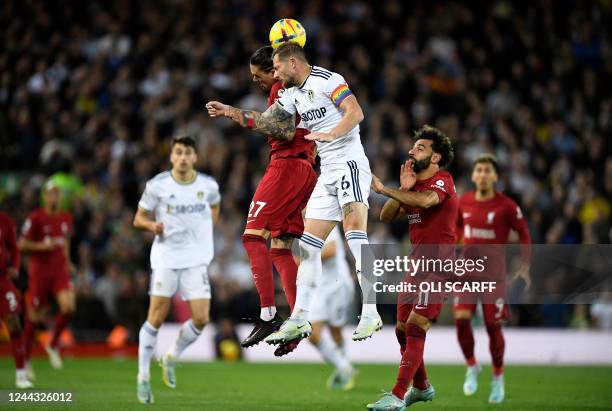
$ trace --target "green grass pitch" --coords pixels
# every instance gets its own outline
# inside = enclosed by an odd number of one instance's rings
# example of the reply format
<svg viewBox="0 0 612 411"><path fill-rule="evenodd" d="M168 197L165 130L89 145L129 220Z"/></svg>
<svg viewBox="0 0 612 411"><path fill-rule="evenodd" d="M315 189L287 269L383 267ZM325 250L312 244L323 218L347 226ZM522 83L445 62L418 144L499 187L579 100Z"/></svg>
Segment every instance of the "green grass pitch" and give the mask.
<svg viewBox="0 0 612 411"><path fill-rule="evenodd" d="M156 403L148 407L157 410L259 410L263 411L288 410L292 411L365 410L365 405L377 398L382 389L391 389L396 373L396 365L359 365L360 373L355 390L348 392L331 392L325 389L325 382L331 370L328 366L321 364L263 364L241 363L183 363L177 370L178 389L172 391L163 386L158 366L152 363L152 384ZM416 404L410 409L424 410L608 410L612 409L612 367L508 366L506 370L506 403L494 406L487 405L490 371L486 367L480 378L480 389L474 397L466 398L462 393L464 367L432 365L428 367L430 380L436 388L436 397L432 403ZM136 360L92 359L67 359L63 371L52 370L45 359L39 359L34 362L37 374L37 390L68 390L74 392L76 403L70 406L32 405L28 406L0 404L0 410L15 409L134 410L147 408L137 403L135 391ZM15 369L6 357L0 361L0 390L13 389Z"/></svg>

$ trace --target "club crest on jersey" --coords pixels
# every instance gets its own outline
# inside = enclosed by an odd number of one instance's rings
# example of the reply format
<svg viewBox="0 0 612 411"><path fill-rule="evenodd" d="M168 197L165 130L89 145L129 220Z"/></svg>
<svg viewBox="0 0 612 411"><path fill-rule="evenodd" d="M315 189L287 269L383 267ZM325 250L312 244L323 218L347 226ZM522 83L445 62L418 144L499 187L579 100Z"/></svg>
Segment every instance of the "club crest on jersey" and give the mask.
<svg viewBox="0 0 612 411"><path fill-rule="evenodd" d="M204 195L203 191L199 191L198 193L197 191L197 196L198 200L201 200L199 201L203 200L204 196Z"/></svg>
<svg viewBox="0 0 612 411"><path fill-rule="evenodd" d="M495 215L495 211L492 211L487 214L487 224L493 224L494 217Z"/></svg>
<svg viewBox="0 0 612 411"><path fill-rule="evenodd" d="M307 95L310 102L314 102L314 92L312 90L308 90L308 94Z"/></svg>

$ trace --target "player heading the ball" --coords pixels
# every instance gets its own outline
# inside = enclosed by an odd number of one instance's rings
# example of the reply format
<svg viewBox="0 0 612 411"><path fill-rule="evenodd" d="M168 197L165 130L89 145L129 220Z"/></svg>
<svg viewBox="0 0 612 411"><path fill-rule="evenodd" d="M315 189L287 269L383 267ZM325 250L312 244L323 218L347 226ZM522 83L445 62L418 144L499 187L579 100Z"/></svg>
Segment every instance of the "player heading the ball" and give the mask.
<svg viewBox="0 0 612 411"><path fill-rule="evenodd" d="M273 52L274 73L276 79L281 81L285 90L280 99L264 113L240 109L214 101L206 104L209 115L228 117L242 126L264 134L271 134L281 139L292 139L295 131L295 116L299 116L302 126L310 131L305 139L316 141L321 163L321 173L306 208L304 235L300 239L301 263L298 270L296 303L291 316L277 332L266 338L266 342L276 344L303 338L310 334L311 327L307 320L312 298L319 279L322 275L321 250L326 238L339 221L343 222L346 240L356 261L356 271L364 295L360 322L353 336L353 340L362 340L369 337L383 326L377 310L371 284L361 273L361 260L362 248L368 250L367 224L368 202L371 173L369 163L360 141L359 124L363 119L363 113L357 100L341 75L320 67L310 65L302 48L298 44L286 43Z"/></svg>

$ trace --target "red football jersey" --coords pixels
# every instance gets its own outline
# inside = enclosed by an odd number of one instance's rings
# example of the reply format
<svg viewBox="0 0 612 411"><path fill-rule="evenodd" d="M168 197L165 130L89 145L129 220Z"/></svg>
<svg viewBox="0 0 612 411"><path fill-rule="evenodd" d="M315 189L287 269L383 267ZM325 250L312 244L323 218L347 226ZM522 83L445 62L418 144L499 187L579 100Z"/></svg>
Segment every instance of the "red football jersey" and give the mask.
<svg viewBox="0 0 612 411"><path fill-rule="evenodd" d="M501 193L496 193L492 199L484 201L478 201L475 197L475 192L469 192L462 195L459 200L459 210L457 223L458 237L463 239L465 244L507 244L510 230L512 229L518 232L521 244L530 244L530 238L527 225L520 208L512 199Z"/></svg>
<svg viewBox="0 0 612 411"><path fill-rule="evenodd" d="M409 234L410 240L413 245L425 244L456 244L456 239L455 226L458 204L453 178L446 170L440 170L430 178L423 180L418 180L412 190L416 192L432 191L436 192L440 199L440 203L427 209L421 208L404 206L409 222Z"/></svg>
<svg viewBox="0 0 612 411"><path fill-rule="evenodd" d="M459 239L463 238L463 242L466 246L464 254L469 253L469 246L488 244L504 245L508 243L509 235L511 229L518 232L520 244L530 244L531 242L527 224L520 208L512 199L501 193L496 193L492 199L484 201L478 201L475 197L475 192L469 192L462 195L459 200L459 210L457 220L457 233ZM474 249L480 254L485 253L496 260L489 262L489 265L505 272L506 264L506 251L504 246L496 246L492 247L479 247ZM530 257L530 247L521 247L521 253L523 261L528 262Z"/></svg>
<svg viewBox="0 0 612 411"><path fill-rule="evenodd" d="M267 138L270 149L270 155L277 158L300 157L306 159L314 164L314 147L315 143L304 139L304 136L310 133L307 129L301 128L297 128L300 122L299 116L296 116L296 127L295 136L292 141L286 141L273 138L269 136ZM281 82L276 82L271 88L267 102L269 107L275 103L284 90Z"/></svg>
<svg viewBox="0 0 612 411"><path fill-rule="evenodd" d="M54 214L50 214L43 208L39 208L30 213L23 226L23 234L26 239L39 242L44 241L45 237L50 237L56 246L50 251L31 252L28 267L31 275L39 275L61 273L65 273L69 271L69 263L67 259L65 247L69 247L68 241L68 237L72 227L72 216L67 212L61 211Z"/></svg>
<svg viewBox="0 0 612 411"><path fill-rule="evenodd" d="M12 267L18 269L20 262L20 254L17 247L16 240L16 230L14 222L7 214L0 212L0 277L7 274L7 268Z"/></svg>

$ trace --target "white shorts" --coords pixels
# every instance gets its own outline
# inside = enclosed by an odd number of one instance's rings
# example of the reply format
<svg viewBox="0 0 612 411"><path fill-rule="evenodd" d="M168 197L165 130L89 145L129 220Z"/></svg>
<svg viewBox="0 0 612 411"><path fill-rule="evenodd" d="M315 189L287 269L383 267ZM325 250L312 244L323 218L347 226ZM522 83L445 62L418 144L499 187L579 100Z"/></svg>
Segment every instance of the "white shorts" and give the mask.
<svg viewBox="0 0 612 411"><path fill-rule="evenodd" d="M305 218L309 218L330 221L342 221L342 208L345 204L353 202L360 202L369 207L368 199L372 177L368 161L360 161L353 160L343 163L331 164L326 166L322 166L320 175L306 207Z"/></svg>
<svg viewBox="0 0 612 411"><path fill-rule="evenodd" d="M152 273L149 293L151 296L172 297L178 290L184 300L207 299L211 299L211 289L208 276L208 265L200 265L198 266L181 269L154 269Z"/></svg>
<svg viewBox="0 0 612 411"><path fill-rule="evenodd" d="M353 282L344 280L329 284L322 284L316 289L308 319L311 323L318 322L326 322L329 326L336 327L341 327L345 325L354 299L355 287Z"/></svg>

